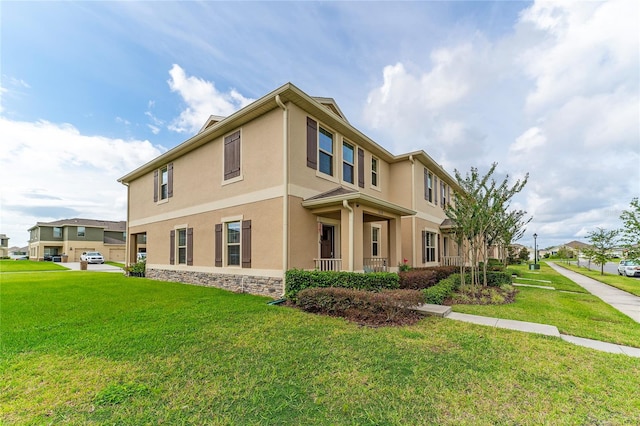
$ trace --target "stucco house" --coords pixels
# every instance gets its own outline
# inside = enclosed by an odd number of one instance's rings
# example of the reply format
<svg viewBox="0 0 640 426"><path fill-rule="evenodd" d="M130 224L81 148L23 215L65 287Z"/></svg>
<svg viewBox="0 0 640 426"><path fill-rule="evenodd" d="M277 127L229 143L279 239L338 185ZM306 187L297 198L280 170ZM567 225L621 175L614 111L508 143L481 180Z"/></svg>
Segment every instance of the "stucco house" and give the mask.
<svg viewBox="0 0 640 426"><path fill-rule="evenodd" d="M9 253L8 249L9 250L8 246L9 238L5 235L7 234L0 234L0 258L8 257Z"/></svg>
<svg viewBox="0 0 640 426"><path fill-rule="evenodd" d="M126 221L114 221L72 218L49 222L38 222L28 230L30 235L28 254L31 260L43 260L53 256L67 255L69 261L80 261L81 253L89 251L99 251L107 261L125 262L126 249Z"/></svg>
<svg viewBox="0 0 640 426"><path fill-rule="evenodd" d="M192 283L273 296L282 295L284 272L292 268L351 271L395 271L404 261L413 266L429 266L459 263L458 249L449 234L451 228L443 209L458 188L454 179L423 150L395 156L350 124L333 99L311 97L289 82L228 117L211 116L199 133L172 149L119 179L128 189L127 234L127 263L136 262L136 254L143 249L147 252L146 277Z"/></svg>

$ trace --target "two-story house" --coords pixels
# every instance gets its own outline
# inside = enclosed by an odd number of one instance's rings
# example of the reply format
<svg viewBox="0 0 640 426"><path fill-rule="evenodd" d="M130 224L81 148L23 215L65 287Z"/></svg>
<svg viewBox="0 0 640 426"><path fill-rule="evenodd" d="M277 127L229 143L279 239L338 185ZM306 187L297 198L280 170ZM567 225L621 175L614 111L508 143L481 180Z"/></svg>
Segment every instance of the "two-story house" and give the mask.
<svg viewBox="0 0 640 426"><path fill-rule="evenodd" d="M431 266L447 262L458 253L452 239L447 237L444 206L450 202L456 186L455 180L423 151L397 156L390 153L350 124L332 99L312 97L288 83L226 118L212 116L198 134L118 180L128 187L128 263L134 262L144 240L147 254L147 277L205 285L274 296L282 295L284 272L292 268L355 271L396 270L405 258L412 266Z"/></svg>
<svg viewBox="0 0 640 426"><path fill-rule="evenodd" d="M69 261L80 261L80 257L83 252L94 251L100 252L107 261L125 262L126 246L126 222L74 218L48 222L39 222L28 230L30 234L29 243L29 257L33 260L48 260L54 257L66 255Z"/></svg>

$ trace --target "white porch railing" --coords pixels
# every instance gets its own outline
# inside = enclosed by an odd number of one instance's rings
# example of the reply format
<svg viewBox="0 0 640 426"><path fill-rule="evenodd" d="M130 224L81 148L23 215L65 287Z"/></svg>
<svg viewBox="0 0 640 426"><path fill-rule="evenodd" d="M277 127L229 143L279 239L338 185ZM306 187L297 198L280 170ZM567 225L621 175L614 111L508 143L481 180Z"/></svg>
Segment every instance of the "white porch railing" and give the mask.
<svg viewBox="0 0 640 426"><path fill-rule="evenodd" d="M443 256L442 259L442 266L462 266L463 264L463 257L459 256Z"/></svg>
<svg viewBox="0 0 640 426"><path fill-rule="evenodd" d="M374 257L372 258L363 258L363 267L365 272L386 272L388 267L388 258Z"/></svg>
<svg viewBox="0 0 640 426"><path fill-rule="evenodd" d="M316 269L322 271L342 271L342 259L326 258L322 258L320 259L314 259Z"/></svg>

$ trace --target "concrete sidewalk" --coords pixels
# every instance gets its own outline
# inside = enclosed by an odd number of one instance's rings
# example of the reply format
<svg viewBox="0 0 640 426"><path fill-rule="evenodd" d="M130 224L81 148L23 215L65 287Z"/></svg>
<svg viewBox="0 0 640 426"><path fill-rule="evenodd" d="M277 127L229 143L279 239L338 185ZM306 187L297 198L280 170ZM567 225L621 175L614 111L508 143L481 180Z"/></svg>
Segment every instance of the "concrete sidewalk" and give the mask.
<svg viewBox="0 0 640 426"><path fill-rule="evenodd" d="M551 262L546 263L557 272L573 281L595 296L631 318L640 324L640 297L634 295L602 283L598 281L557 265Z"/></svg>

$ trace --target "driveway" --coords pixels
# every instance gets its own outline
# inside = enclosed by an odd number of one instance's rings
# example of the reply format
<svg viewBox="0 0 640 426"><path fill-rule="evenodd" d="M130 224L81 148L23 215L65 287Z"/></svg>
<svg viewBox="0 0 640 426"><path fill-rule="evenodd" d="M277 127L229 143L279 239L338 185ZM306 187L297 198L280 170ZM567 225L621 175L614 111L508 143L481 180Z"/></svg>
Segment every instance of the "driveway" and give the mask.
<svg viewBox="0 0 640 426"><path fill-rule="evenodd" d="M123 273L123 269L104 263L106 264L88 264L87 271L103 272L116 272ZM72 270L80 271L80 262L68 262L66 263L60 263L60 265L68 268Z"/></svg>

